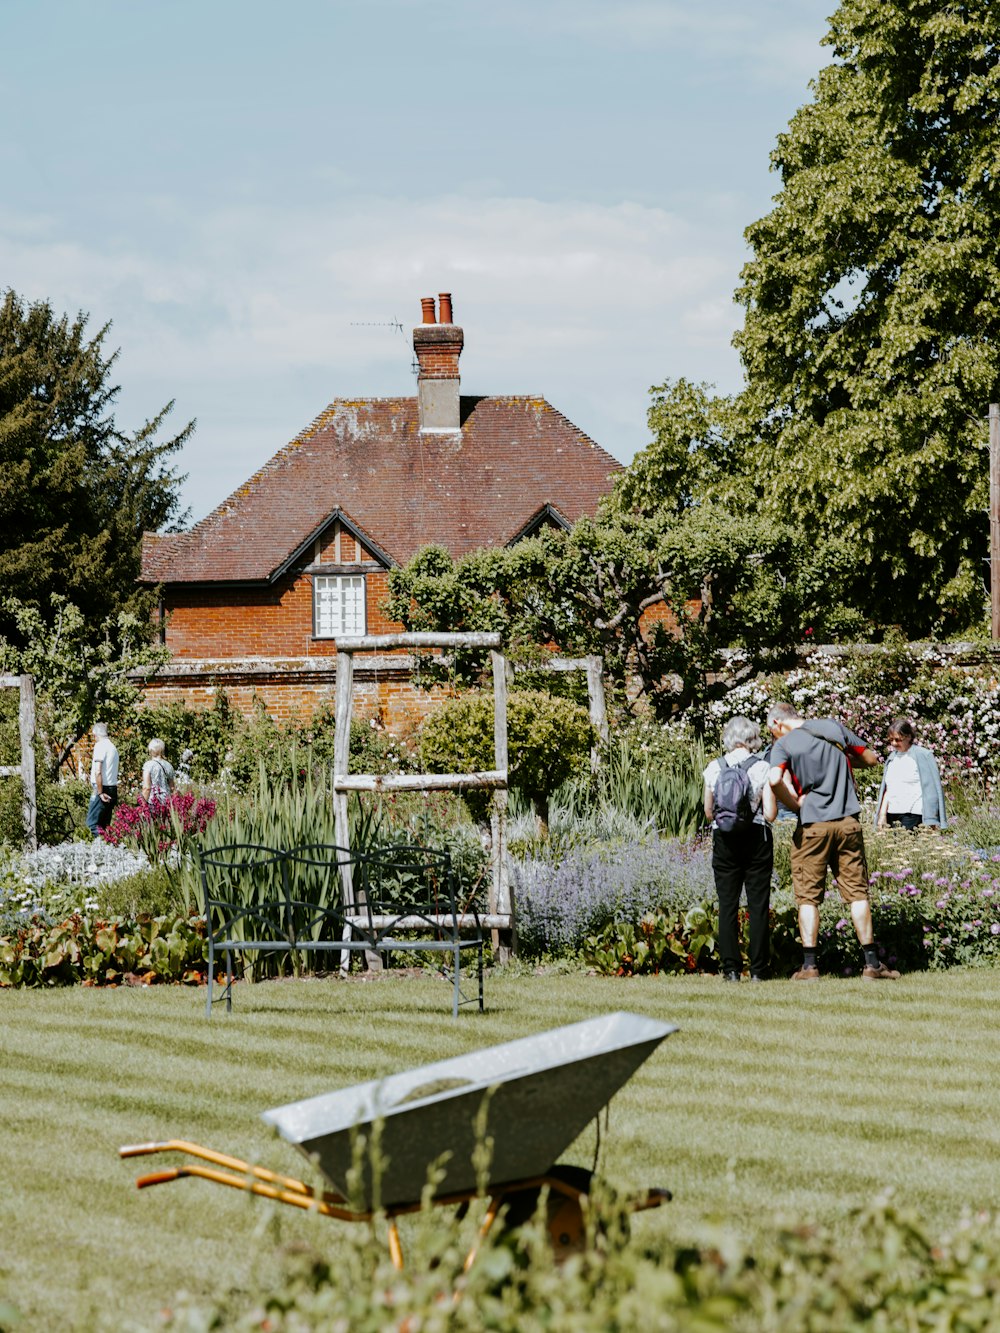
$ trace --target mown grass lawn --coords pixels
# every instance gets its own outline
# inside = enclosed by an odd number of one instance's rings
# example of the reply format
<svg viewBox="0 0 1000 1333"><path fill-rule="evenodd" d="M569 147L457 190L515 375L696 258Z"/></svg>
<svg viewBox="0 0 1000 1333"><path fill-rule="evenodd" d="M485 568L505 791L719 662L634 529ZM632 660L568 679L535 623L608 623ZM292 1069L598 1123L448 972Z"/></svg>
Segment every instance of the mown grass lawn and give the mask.
<svg viewBox="0 0 1000 1333"><path fill-rule="evenodd" d="M1000 1209L1000 1032L996 1023L1000 970L910 975L894 985L832 979L813 985L725 986L713 978L648 978L614 981L581 975L495 975L487 980L488 1013L449 1018L449 990L437 980L392 976L374 982L282 982L238 989L234 1013L203 1017L204 992L174 988L0 992L0 1288L24 1312L27 1329L149 1328L179 1290L216 1294L247 1283L279 1220L282 1238L308 1237L335 1257L347 1228L192 1179L138 1193L133 1177L167 1159L118 1160L118 1145L151 1139L184 1137L314 1180L309 1166L257 1118L269 1106L615 1009L633 1009L680 1025L613 1102L602 1170L619 1185L669 1185L676 1201L635 1221L637 1237L663 1229L676 1242L702 1238L720 1221L748 1238L772 1228L776 1217L821 1220L848 1229L851 1211L890 1185L934 1227L946 1228L967 1208ZM566 1157L590 1165L594 1136L588 1131Z"/></svg>

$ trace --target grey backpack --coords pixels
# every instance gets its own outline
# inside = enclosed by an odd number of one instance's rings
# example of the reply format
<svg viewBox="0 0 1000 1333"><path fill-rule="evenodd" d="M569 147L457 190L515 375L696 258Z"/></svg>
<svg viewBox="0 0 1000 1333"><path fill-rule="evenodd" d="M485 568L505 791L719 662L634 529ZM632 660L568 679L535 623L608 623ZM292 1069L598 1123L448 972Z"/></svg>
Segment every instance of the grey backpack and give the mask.
<svg viewBox="0 0 1000 1333"><path fill-rule="evenodd" d="M713 788L714 817L717 828L722 832L743 831L754 823L754 813L749 769L760 760L760 755L751 755L739 764L732 764L723 756L720 761L720 773Z"/></svg>

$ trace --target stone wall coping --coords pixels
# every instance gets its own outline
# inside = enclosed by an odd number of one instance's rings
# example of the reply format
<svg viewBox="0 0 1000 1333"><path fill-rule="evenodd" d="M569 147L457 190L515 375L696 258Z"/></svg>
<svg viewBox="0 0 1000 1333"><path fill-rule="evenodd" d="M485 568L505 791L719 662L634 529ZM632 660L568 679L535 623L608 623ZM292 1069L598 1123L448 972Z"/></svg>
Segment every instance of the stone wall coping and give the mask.
<svg viewBox="0 0 1000 1333"><path fill-rule="evenodd" d="M129 673L129 679L139 682L162 682L210 675L219 679L286 676L291 677L325 675L336 676L337 656L316 656L290 658L261 658L249 657L218 659L175 659L165 665L139 668ZM410 673L416 665L411 654L398 653L391 655L365 655L356 660L355 671L391 674Z"/></svg>

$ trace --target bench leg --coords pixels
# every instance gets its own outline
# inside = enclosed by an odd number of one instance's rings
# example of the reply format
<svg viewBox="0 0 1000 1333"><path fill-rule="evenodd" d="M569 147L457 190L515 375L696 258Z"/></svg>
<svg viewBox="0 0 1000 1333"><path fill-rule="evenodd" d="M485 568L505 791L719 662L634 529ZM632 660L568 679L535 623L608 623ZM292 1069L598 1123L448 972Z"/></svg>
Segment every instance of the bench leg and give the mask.
<svg viewBox="0 0 1000 1333"><path fill-rule="evenodd" d="M212 939L210 934L209 942L208 965L207 993L206 1006L206 1016L211 1017L212 1013L215 960L214 949Z"/></svg>
<svg viewBox="0 0 1000 1333"><path fill-rule="evenodd" d="M461 995L460 984L460 962L461 952L457 942L454 949L454 958L453 962L454 972L454 987L453 1010L453 1017L457 1019L459 1011L459 1007Z"/></svg>
<svg viewBox="0 0 1000 1333"><path fill-rule="evenodd" d="M484 1013L484 945L481 939L478 946L478 985L479 1011Z"/></svg>

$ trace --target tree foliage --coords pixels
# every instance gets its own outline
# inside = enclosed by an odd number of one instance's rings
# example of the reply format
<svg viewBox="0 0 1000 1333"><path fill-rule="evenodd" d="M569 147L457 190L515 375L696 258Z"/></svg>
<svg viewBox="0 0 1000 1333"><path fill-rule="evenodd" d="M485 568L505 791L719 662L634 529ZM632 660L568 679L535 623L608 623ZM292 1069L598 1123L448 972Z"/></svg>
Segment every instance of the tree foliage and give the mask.
<svg viewBox="0 0 1000 1333"><path fill-rule="evenodd" d="M193 429L193 422L170 440L157 439L171 403L135 433L123 432L116 424L112 408L119 389L109 379L117 355L104 352L107 325L88 340L85 315L58 317L47 302L28 304L10 290L0 303L0 583L6 595L48 613L54 595L68 600L96 627L123 610L143 614L150 599L137 588L142 531L160 529L177 516L179 480L168 462ZM0 632L16 642L20 633L13 613L0 611Z"/></svg>
<svg viewBox="0 0 1000 1333"><path fill-rule="evenodd" d="M571 656L600 655L617 703L632 706L641 697L663 718L725 689L718 658L722 649L739 649L740 673L758 669L786 644L799 617L786 567L796 554L782 531L709 502L662 514L628 508L616 495L598 520L582 519L567 531L553 528L508 548L477 551L456 561L442 548L425 548L405 567L390 572L387 614L414 630L500 631L508 652L529 662L554 649ZM456 671L472 679L481 662L458 660Z"/></svg>
<svg viewBox="0 0 1000 1333"><path fill-rule="evenodd" d="M772 211L746 231L753 252L737 296L746 308L745 327L737 338L748 380L730 425L745 463L739 477L756 479L758 511L795 533L843 575L843 599L878 625L902 623L911 634L961 629L982 615L986 545L985 415L1000 382L1000 184L1000 9L984 0L843 0L826 36L834 57L815 82L813 99L796 113L771 158L783 184Z"/></svg>
<svg viewBox="0 0 1000 1333"><path fill-rule="evenodd" d="M96 626L75 606L56 593L45 608L8 598L0 604L0 613L14 626L11 640L0 635L0 673L31 674L37 692L39 729L47 746L53 773L69 758L77 741L86 733L95 720L104 720L117 730L133 718L142 693L129 677L129 672L163 663L170 658L168 649L150 643L147 621L128 611L120 611Z"/></svg>

